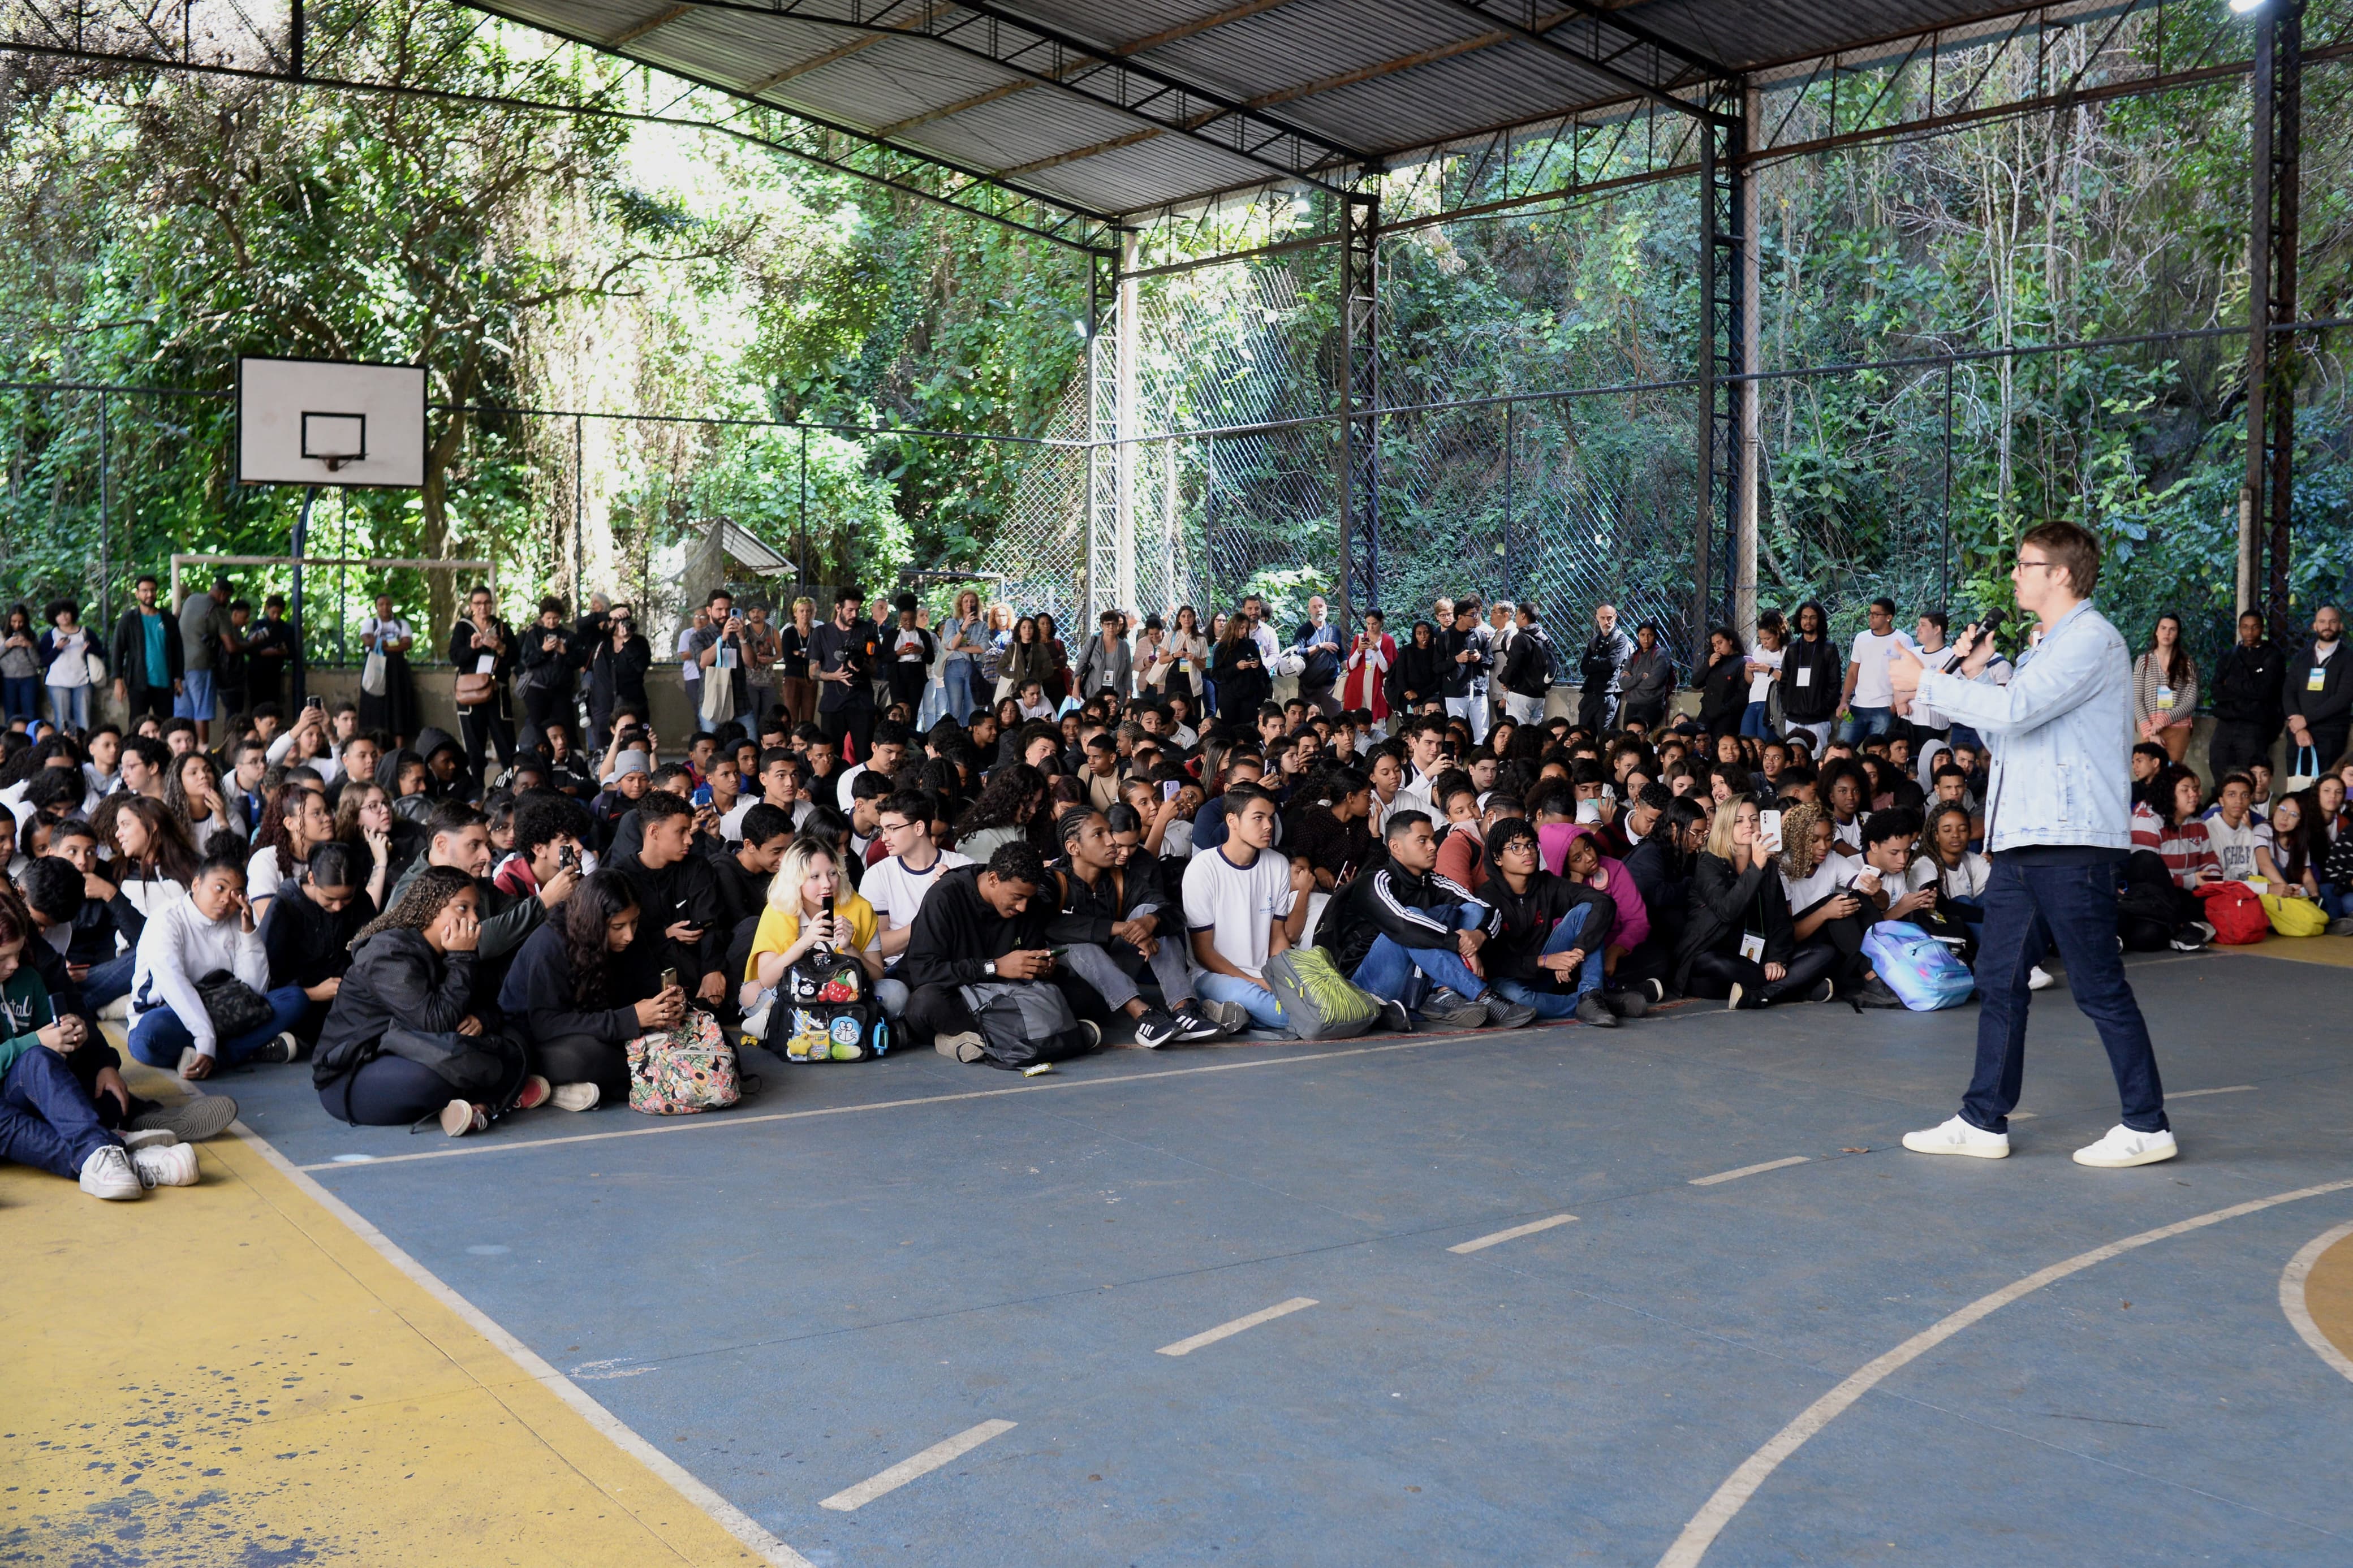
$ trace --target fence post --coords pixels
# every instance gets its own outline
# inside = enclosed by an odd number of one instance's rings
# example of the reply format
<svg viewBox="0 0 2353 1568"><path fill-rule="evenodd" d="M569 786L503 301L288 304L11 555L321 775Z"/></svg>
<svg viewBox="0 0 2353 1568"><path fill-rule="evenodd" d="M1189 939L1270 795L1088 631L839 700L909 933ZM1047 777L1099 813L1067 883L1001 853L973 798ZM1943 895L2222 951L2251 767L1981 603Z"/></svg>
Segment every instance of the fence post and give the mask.
<svg viewBox="0 0 2353 1568"><path fill-rule="evenodd" d="M111 627L111 503L109 462L110 409L108 394L102 390L99 394L99 473L100 546L100 624L101 628Z"/></svg>

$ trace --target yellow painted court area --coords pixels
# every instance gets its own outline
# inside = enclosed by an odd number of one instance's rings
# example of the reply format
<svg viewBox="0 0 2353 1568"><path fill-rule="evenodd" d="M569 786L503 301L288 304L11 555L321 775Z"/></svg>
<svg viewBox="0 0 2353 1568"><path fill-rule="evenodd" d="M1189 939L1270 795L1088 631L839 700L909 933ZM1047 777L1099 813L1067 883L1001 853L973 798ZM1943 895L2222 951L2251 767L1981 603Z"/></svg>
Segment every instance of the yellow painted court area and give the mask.
<svg viewBox="0 0 2353 1568"><path fill-rule="evenodd" d="M2274 936L2260 943L2244 946L2218 945L2211 951L2225 953L2269 958L2342 967L2353 968L2353 937L2324 936L2289 939Z"/></svg>
<svg viewBox="0 0 2353 1568"><path fill-rule="evenodd" d="M7 1286L1 1307L0 1560L50 1564L174 1565L349 1563L375 1565L756 1563L762 1560L353 1230L251 1143L231 1134L202 1146L203 1183L123 1205L97 1202L69 1182L16 1166L0 1166L0 1228L8 1238Z"/></svg>
<svg viewBox="0 0 2353 1568"><path fill-rule="evenodd" d="M2316 1327L2341 1352L2353 1359L2353 1236L2346 1237L2328 1248L2315 1262L2304 1284L2304 1301Z"/></svg>

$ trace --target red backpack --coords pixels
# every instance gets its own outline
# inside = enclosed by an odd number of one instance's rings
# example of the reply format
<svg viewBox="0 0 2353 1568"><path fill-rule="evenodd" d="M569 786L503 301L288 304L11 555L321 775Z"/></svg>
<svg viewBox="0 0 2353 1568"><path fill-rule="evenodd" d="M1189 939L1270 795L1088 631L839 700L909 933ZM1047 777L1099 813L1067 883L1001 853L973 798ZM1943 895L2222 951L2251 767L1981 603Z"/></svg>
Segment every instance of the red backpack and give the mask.
<svg viewBox="0 0 2353 1568"><path fill-rule="evenodd" d="M2231 881L2203 886L2197 890L2203 902L2202 918L2215 929L2215 943L2225 945L2248 945L2264 941L2271 935L2271 925L2259 896L2245 882Z"/></svg>

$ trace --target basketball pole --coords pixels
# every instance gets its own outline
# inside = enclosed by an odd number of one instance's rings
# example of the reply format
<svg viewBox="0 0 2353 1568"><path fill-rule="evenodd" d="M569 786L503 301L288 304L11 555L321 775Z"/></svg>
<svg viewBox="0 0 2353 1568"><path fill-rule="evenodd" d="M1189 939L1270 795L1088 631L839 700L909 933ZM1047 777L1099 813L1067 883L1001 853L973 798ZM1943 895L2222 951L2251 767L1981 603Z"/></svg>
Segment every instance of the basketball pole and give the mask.
<svg viewBox="0 0 2353 1568"><path fill-rule="evenodd" d="M303 567L310 518L322 487L312 485L306 488L304 499L291 535L291 585L290 619L297 639L291 655L291 707L298 710L303 706L307 694L305 647L306 625L303 619Z"/></svg>

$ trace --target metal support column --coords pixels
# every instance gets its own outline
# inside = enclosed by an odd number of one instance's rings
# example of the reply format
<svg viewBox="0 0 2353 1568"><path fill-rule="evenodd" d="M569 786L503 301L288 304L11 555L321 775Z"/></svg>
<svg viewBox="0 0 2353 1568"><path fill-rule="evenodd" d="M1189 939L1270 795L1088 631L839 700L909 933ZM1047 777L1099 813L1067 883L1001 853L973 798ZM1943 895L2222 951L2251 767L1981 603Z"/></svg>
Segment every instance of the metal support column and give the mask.
<svg viewBox="0 0 2353 1568"><path fill-rule="evenodd" d="M2251 111L2250 329L2247 377L2247 472L2242 496L2236 598L2241 614L2252 608L2265 616L2274 639L2288 637L2295 398L2300 353L2294 336L2275 330L2295 320L2298 263L2303 0L2277 0L2256 22Z"/></svg>
<svg viewBox="0 0 2353 1568"><path fill-rule="evenodd" d="M111 578L110 448L110 407L108 395L102 391L99 395L99 521L100 540L99 598L100 636L111 636ZM131 558L131 552L126 550L126 558Z"/></svg>
<svg viewBox="0 0 2353 1568"><path fill-rule="evenodd" d="M1743 516L1744 418L1748 356L1749 288L1746 174L1740 159L1746 148L1746 86L1733 83L1711 94L1711 116L1699 126L1701 196L1699 252L1702 304L1699 356L1702 401L1697 457L1697 504L1688 654L1702 661L1711 623L1735 620L1736 541ZM1718 582L1719 539L1724 570Z"/></svg>
<svg viewBox="0 0 2353 1568"><path fill-rule="evenodd" d="M570 595L573 615L576 617L586 615L586 596L582 587L585 578L585 498L584 494L585 465L585 436L583 416L575 415L575 419L573 552Z"/></svg>
<svg viewBox="0 0 2353 1568"><path fill-rule="evenodd" d="M1089 425L1085 496L1083 510L1084 552L1080 637L1092 635L1094 616L1111 604L1116 580L1120 488L1119 403L1116 363L1105 359L1117 349L1115 318L1110 343L1105 342L1103 313L1108 280L1114 311L1119 280L1116 258L1098 256L1090 259L1085 355Z"/></svg>
<svg viewBox="0 0 2353 1568"><path fill-rule="evenodd" d="M1338 547L1335 588L1330 606L1335 623L1345 633L1354 625L1354 605L1359 599L1367 609L1377 605L1379 578L1377 427L1377 258L1379 208L1377 195L1349 195L1341 204L1339 353L1336 357L1335 518Z"/></svg>
<svg viewBox="0 0 2353 1568"><path fill-rule="evenodd" d="M1759 540L1762 509L1761 382L1744 380L1736 383L1738 457L1734 480L1736 497L1730 622L1747 647L1755 646L1757 612ZM1740 95L1744 110L1736 171L1739 239L1737 314L1741 371L1753 374L1760 364L1760 209L1748 189L1747 159L1753 151L1746 138L1762 119L1761 102L1754 88Z"/></svg>
<svg viewBox="0 0 2353 1568"><path fill-rule="evenodd" d="M1123 236L1114 318L1116 381L1113 423L1119 444L1114 449L1115 510L1113 531L1113 606L1141 617L1137 588L1138 540L1135 521L1139 500L1136 485L1140 414L1137 386L1140 327L1139 281L1133 274L1137 257L1138 236L1132 231Z"/></svg>

